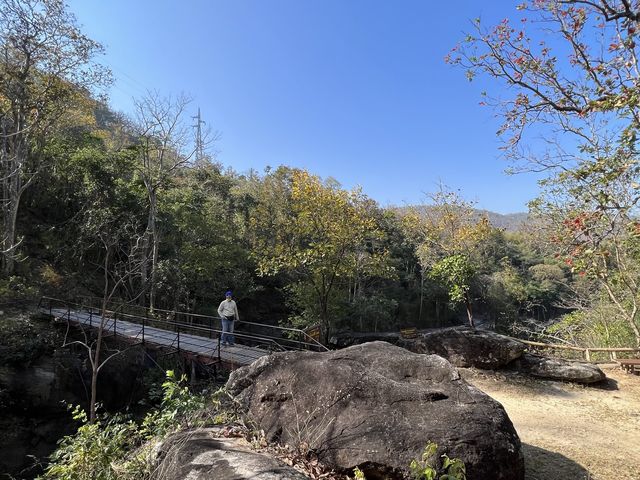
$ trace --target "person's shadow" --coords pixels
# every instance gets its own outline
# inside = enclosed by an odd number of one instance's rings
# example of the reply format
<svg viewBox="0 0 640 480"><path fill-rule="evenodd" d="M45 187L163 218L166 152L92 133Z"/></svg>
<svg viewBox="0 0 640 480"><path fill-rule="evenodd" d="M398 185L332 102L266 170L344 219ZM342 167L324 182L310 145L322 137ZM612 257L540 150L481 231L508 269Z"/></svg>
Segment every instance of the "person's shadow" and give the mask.
<svg viewBox="0 0 640 480"><path fill-rule="evenodd" d="M574 461L558 453L554 452L535 446L524 443L522 445L525 462L525 480L588 480L592 478L589 472L583 467Z"/></svg>

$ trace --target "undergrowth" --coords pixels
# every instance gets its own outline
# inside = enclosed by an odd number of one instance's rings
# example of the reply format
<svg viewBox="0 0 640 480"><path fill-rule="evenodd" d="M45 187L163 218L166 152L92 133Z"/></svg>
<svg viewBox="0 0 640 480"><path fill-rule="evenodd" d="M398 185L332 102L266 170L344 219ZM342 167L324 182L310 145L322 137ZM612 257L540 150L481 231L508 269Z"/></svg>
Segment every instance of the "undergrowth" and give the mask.
<svg viewBox="0 0 640 480"><path fill-rule="evenodd" d="M157 476L159 443L173 433L184 430L217 425L227 425L221 434L225 436L245 436L255 450L269 452L285 463L293 466L307 474L310 478L366 480L363 472L357 468L350 475L329 470L322 466L313 452L285 446L269 445L261 431L247 429L235 413L228 395L224 389L193 394L186 385L186 377L177 378L173 371L167 371L166 381L162 385L162 399L159 407L149 412L140 422L126 416L101 414L94 423L88 421L86 412L79 407L74 407L73 416L81 424L76 433L61 440L40 480L145 480ZM458 459L450 459L447 454L437 457L437 445L429 441L420 459L414 459L408 467L412 478L416 480L466 480L465 464ZM241 427L228 427L234 424Z"/></svg>
<svg viewBox="0 0 640 480"><path fill-rule="evenodd" d="M170 434L180 430L227 423L233 420L232 415L223 405L226 394L222 388L213 392L191 393L186 385L186 377L177 378L173 371L168 371L166 379L162 386L163 397L159 408L151 410L140 423L123 415L100 415L94 423L89 422L85 411L78 407L74 409L74 419L82 423L76 433L61 440L57 449L50 458L50 464L39 479L46 480L136 480L150 478L155 464L153 445Z"/></svg>

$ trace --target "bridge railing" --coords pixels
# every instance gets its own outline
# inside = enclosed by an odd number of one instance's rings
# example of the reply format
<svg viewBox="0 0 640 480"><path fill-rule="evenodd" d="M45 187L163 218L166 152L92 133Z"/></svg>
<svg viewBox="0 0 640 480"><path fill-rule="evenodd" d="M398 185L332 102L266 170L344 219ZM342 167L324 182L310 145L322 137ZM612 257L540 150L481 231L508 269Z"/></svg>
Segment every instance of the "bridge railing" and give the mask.
<svg viewBox="0 0 640 480"><path fill-rule="evenodd" d="M329 351L326 347L303 330L240 320L242 321L236 322L234 335L238 336L253 337L272 340L284 347L285 350L304 350ZM158 309L154 307L153 311L144 306L130 304L122 302L109 302L110 310L142 316L151 320L160 319L169 320L185 328L192 326L204 327L220 331L221 319L217 316L200 314L175 310ZM102 299L98 297L81 297L82 302L95 307L101 306Z"/></svg>
<svg viewBox="0 0 640 480"><path fill-rule="evenodd" d="M186 350L193 353L197 351L202 355L220 362L220 332L204 330L195 333L200 337L209 337L213 340L210 349L202 349L202 343L194 340L194 335L184 330L180 325L176 325L172 322L160 319L148 319L109 309L105 310L103 315L102 309L87 305L82 302L74 302L48 297L41 297L39 307L50 315L75 324L81 327L98 328L102 327L104 333L108 336L118 336L143 343L151 341L156 344L179 352ZM160 342L157 335L149 335L149 328L161 329L165 334ZM135 332L131 331L131 324L141 327ZM123 321L129 322L124 325ZM168 339L166 333L170 334Z"/></svg>
<svg viewBox="0 0 640 480"><path fill-rule="evenodd" d="M118 335L118 320L124 320L131 323L140 325L140 330L134 338L138 338L142 342L146 341L146 330L150 327L174 333L173 340L170 346L179 349L195 342L192 336L203 337L209 337L216 340L218 344L216 350L219 357L222 330L216 327L220 318L204 315L163 310L155 310L151 312L143 307L118 304L105 310L103 320L101 307L96 307L94 303L85 299L79 302L68 301L51 297L41 297L39 306L50 314L59 313L69 321L78 320L71 318L79 312L84 312L89 315L89 327L99 327L102 321L104 331ZM237 330L232 333L241 343L271 351L301 350L310 348L319 349L318 345L326 350L324 346L320 344L266 334L256 334ZM276 327L249 322L243 323L283 332L289 332L297 333L302 331L280 327ZM128 306L143 310L143 314L130 313ZM189 323L179 320L187 315L193 317ZM238 352L233 355L242 356L242 352Z"/></svg>

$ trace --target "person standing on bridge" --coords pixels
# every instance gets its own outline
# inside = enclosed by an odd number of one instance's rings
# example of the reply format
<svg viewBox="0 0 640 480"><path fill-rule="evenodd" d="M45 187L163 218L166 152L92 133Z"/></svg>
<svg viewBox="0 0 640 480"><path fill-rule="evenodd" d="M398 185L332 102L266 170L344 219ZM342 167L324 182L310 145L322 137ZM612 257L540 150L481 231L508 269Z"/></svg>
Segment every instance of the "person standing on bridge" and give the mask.
<svg viewBox="0 0 640 480"><path fill-rule="evenodd" d="M227 291L225 295L226 298L220 304L218 308L218 313L222 322L222 345L234 345L234 338L233 334L234 328L234 321L239 321L239 316L236 303L232 298L232 291Z"/></svg>

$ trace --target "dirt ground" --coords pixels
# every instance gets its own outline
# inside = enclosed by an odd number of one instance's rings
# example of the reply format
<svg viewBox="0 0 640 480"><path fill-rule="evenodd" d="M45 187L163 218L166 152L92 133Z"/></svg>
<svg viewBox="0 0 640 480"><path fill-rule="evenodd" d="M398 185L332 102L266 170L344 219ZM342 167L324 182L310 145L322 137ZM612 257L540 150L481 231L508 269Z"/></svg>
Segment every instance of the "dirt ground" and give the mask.
<svg viewBox="0 0 640 480"><path fill-rule="evenodd" d="M462 370L463 376L470 382L497 400L504 406L522 441L526 467L526 480L603 480L608 479L640 480L640 376L628 374L613 366L605 366L603 369L610 379L603 388L587 387L566 383L538 380L512 373L501 373L467 369Z"/></svg>

